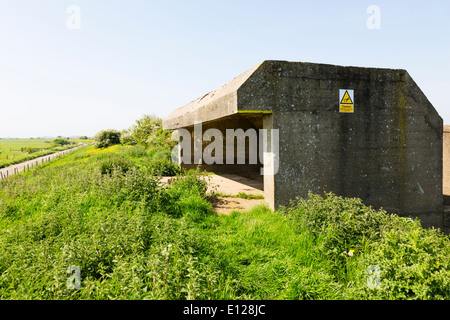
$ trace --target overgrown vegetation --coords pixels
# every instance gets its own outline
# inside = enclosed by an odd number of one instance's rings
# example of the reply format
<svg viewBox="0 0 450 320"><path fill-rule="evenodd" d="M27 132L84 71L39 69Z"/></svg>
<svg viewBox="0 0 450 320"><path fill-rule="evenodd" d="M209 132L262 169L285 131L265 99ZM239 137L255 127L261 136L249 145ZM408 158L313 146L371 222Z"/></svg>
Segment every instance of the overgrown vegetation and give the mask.
<svg viewBox="0 0 450 320"><path fill-rule="evenodd" d="M129 147L116 145L105 149L90 148L81 150L29 172L0 181L0 298L5 299L448 299L450 290L448 257L450 250L448 238L434 230L424 230L417 221L390 215L365 207L358 199L344 199L330 194L323 197L311 194L308 200L299 200L286 209L273 212L261 205L248 212L235 212L228 217L214 214L206 192L206 184L196 171L174 177L169 185L162 185L152 174L152 155L140 146ZM81 289L68 290L66 269L70 266L78 266L81 271ZM367 284L376 275L366 273L371 266L378 267L380 280L376 287Z"/></svg>
<svg viewBox="0 0 450 320"><path fill-rule="evenodd" d="M254 194L242 192L237 193L239 194L234 195L230 194L226 194L219 192L215 191L214 193L213 191L213 196L217 197L221 197L238 198L251 200L252 199L264 199L264 196L261 194Z"/></svg>
<svg viewBox="0 0 450 320"><path fill-rule="evenodd" d="M135 143L142 145L146 147L159 147L163 146L167 142L164 135L169 132L162 130L162 120L154 115L144 115L142 118L138 119L134 125L127 130L132 137Z"/></svg>
<svg viewBox="0 0 450 320"><path fill-rule="evenodd" d="M55 146L61 146L73 144L72 142L67 139L61 138L56 138L58 139L54 139L52 143L54 147Z"/></svg>
<svg viewBox="0 0 450 320"><path fill-rule="evenodd" d="M435 229L425 229L421 227L420 221L387 213L382 210L377 211L364 205L360 199L345 199L328 193L324 198L310 193L309 200L296 201L285 212L300 230L306 228L316 238L321 238L321 251L330 263L331 270L338 281L346 284L346 294L349 298L364 299L450 299L450 267L448 261L450 250L449 237ZM376 277L380 280L375 288L367 284ZM378 274L373 274L376 269Z"/></svg>
<svg viewBox="0 0 450 320"><path fill-rule="evenodd" d="M103 148L111 146L116 144L120 144L120 139L121 133L118 131L113 129L109 129L107 130L103 130L97 133L95 137L94 138L94 144L96 148Z"/></svg>
<svg viewBox="0 0 450 320"><path fill-rule="evenodd" d="M307 200L299 199L286 208L273 212L264 206L258 206L247 212L235 212L228 216L215 214L208 197L206 181L196 171L180 172L178 168L165 166L170 160L170 146L135 145L114 145L104 148L91 147L80 150L28 172L0 181L0 295L0 299L391 299L450 299L449 238L436 230L422 228L418 222L364 206L360 199L345 199L332 194L318 195L310 194ZM81 289L69 289L66 269L76 265L81 271ZM169 184L162 184L156 176L168 174L175 174ZM157 139L168 135L158 131L151 133Z"/></svg>
<svg viewBox="0 0 450 320"><path fill-rule="evenodd" d="M121 144L133 147L126 151L127 155L133 158L151 162L150 166L151 170L150 174L156 176L173 176L181 172L179 168L171 159L171 151L177 142L171 140L171 132L162 129L162 120L154 115L144 115L141 119L137 120L135 124L129 128L120 132L116 130L104 130L99 132L94 139L96 148L106 148L113 145ZM110 168L114 163L110 161Z"/></svg>

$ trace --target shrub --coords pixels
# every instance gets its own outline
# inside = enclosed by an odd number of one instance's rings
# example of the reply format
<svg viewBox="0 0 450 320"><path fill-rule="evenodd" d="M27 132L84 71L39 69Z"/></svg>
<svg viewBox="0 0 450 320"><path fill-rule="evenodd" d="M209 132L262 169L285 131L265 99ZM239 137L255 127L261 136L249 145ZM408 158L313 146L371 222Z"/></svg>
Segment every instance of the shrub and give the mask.
<svg viewBox="0 0 450 320"><path fill-rule="evenodd" d="M137 142L132 133L130 130L123 130L121 134L121 143L125 145L136 145L137 143Z"/></svg>
<svg viewBox="0 0 450 320"><path fill-rule="evenodd" d="M182 195L190 195L194 194L206 197L207 189L208 189L207 180L201 177L197 171L193 170L189 170L181 175L176 177L172 179L171 183L171 187L168 191L169 193L178 197Z"/></svg>
<svg viewBox="0 0 450 320"><path fill-rule="evenodd" d="M117 156L108 154L100 161L100 165L99 165L101 173L104 174L110 174L115 170L119 170L125 173L132 167L132 165L130 161L120 156Z"/></svg>
<svg viewBox="0 0 450 320"><path fill-rule="evenodd" d="M22 152L30 154L35 153L41 150L41 149L38 148L26 147L22 149Z"/></svg>
<svg viewBox="0 0 450 320"><path fill-rule="evenodd" d="M135 125L131 128L129 130L135 141L139 144L146 146L148 146L148 141L149 137L156 133L160 129L162 129L162 119L159 118L153 115L144 115L141 119L137 120Z"/></svg>
<svg viewBox="0 0 450 320"><path fill-rule="evenodd" d="M112 129L108 129L110 130L103 130L98 133L97 134L94 138L95 146L97 148L103 148L108 147L115 144L120 144L120 140L121 134L119 131Z"/></svg>
<svg viewBox="0 0 450 320"><path fill-rule="evenodd" d="M56 138L58 139L54 139L52 143L53 143L54 146L62 146L71 144L71 142L66 139L60 138Z"/></svg>
<svg viewBox="0 0 450 320"><path fill-rule="evenodd" d="M447 258L450 253L450 242L448 236L435 229L426 229L421 226L420 221L388 213L383 210L376 210L363 204L361 199L342 198L328 192L324 197L312 194L308 194L308 200L297 199L284 211L300 229L305 228L320 241L321 250L330 262L330 270L338 280L347 284L346 298L353 299L450 299L450 265ZM375 289L368 286L370 266L379 269L379 286Z"/></svg>
<svg viewBox="0 0 450 320"><path fill-rule="evenodd" d="M309 193L307 200L301 199L292 202L290 207L284 210L294 219L298 225L306 226L310 232L317 236L324 234L326 235L326 247L330 254L339 254L343 251L353 248L357 245L361 245L361 241L371 241L381 239L383 233L401 220L394 218L383 210L376 210L363 204L361 199L355 198L345 198L337 196L332 193L328 193L323 197L315 194Z"/></svg>
<svg viewBox="0 0 450 320"><path fill-rule="evenodd" d="M182 175L174 177L171 181L166 193L166 212L172 215L178 216L183 214L187 215L192 219L197 221L202 219L212 212L211 204L208 202L206 194L207 190L207 184L205 179L201 178L197 171L191 170Z"/></svg>
<svg viewBox="0 0 450 320"><path fill-rule="evenodd" d="M172 141L171 137L172 131L163 130L161 127L147 138L146 143L149 147L150 146L158 148L163 147L170 148L170 149L174 147L176 143L175 141Z"/></svg>
<svg viewBox="0 0 450 320"><path fill-rule="evenodd" d="M126 149L126 155L131 157L134 158L138 158L147 157L147 152L145 148L139 145L137 145Z"/></svg>
<svg viewBox="0 0 450 320"><path fill-rule="evenodd" d="M379 267L379 273L380 281L378 290L368 290L365 281L356 286L353 295L365 298L405 300L406 299L418 299L422 300L429 299L450 299L450 265L448 261L450 245L449 238L433 229L423 229L418 221L410 221L394 229L387 231L382 241L373 244L370 251L361 260L360 266L375 265ZM365 270L360 270L360 278L364 279Z"/></svg>
<svg viewBox="0 0 450 320"><path fill-rule="evenodd" d="M144 115L141 119L137 120L135 125L128 129L123 131L122 143L127 144L139 144L148 148L168 148L170 149L174 147L177 141L172 141L171 136L172 131L167 131L162 128L162 120L154 115Z"/></svg>
<svg viewBox="0 0 450 320"><path fill-rule="evenodd" d="M150 169L152 174L156 176L174 176L180 172L179 166L174 163L171 159L171 154L170 150L158 148L160 149L155 149L149 153L153 155L150 162Z"/></svg>
<svg viewBox="0 0 450 320"><path fill-rule="evenodd" d="M156 158L151 160L150 167L151 165L151 171L152 175L157 176L174 176L180 172L180 171L179 167L170 160L169 160L162 158Z"/></svg>

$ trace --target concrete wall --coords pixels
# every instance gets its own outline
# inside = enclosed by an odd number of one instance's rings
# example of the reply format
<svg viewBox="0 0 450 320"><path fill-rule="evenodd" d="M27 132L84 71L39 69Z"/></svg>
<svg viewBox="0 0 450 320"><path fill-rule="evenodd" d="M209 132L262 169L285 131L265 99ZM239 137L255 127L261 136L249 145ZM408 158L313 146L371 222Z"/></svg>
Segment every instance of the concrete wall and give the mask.
<svg viewBox="0 0 450 320"><path fill-rule="evenodd" d="M270 62L261 66L238 91L238 108L249 110L273 110L273 126L280 130L280 170L274 178L275 207L288 204L291 199L307 196L308 191L319 193L331 191L341 196L362 198L366 204L406 216L419 217L426 226L443 227L442 200L442 141L443 127L441 118L405 70L356 68L314 64L279 62ZM353 89L355 93L355 112L351 114L339 113L339 89Z"/></svg>
<svg viewBox="0 0 450 320"><path fill-rule="evenodd" d="M444 128L443 149L443 190L445 201L445 205L450 206L450 125L446 125Z"/></svg>

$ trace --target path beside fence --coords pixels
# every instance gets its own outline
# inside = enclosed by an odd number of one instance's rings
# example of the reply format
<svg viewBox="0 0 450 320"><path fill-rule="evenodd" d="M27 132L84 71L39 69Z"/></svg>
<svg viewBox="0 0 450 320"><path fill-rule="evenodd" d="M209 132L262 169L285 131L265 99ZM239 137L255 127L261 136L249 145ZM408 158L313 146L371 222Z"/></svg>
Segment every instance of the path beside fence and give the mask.
<svg viewBox="0 0 450 320"><path fill-rule="evenodd" d="M81 148L87 145L85 143L84 145L78 146L74 148L58 152L31 160L14 165L4 168L0 169L0 180L23 171L31 170L33 168L41 164L49 161L55 158L58 158L64 155Z"/></svg>

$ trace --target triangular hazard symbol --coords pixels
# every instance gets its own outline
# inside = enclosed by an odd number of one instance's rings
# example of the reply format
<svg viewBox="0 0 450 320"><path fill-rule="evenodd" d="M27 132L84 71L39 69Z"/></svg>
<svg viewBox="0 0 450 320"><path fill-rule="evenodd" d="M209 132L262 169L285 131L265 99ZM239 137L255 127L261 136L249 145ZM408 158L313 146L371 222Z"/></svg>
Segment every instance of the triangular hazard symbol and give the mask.
<svg viewBox="0 0 450 320"><path fill-rule="evenodd" d="M348 92L349 91L346 91L341 101L341 104L353 104L353 101L352 101L350 96Z"/></svg>

